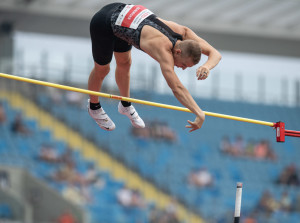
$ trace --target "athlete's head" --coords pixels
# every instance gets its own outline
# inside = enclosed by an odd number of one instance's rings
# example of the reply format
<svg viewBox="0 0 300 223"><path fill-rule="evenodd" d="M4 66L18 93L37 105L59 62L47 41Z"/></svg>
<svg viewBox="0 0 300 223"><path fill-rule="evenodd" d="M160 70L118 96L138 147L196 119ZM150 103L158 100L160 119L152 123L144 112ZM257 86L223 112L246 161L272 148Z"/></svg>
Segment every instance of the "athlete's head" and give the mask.
<svg viewBox="0 0 300 223"><path fill-rule="evenodd" d="M188 67L191 67L199 63L201 56L201 51L202 51L199 45L199 43L193 40L183 40L185 41L181 41L176 44L173 50L174 65L183 69L183 70Z"/></svg>

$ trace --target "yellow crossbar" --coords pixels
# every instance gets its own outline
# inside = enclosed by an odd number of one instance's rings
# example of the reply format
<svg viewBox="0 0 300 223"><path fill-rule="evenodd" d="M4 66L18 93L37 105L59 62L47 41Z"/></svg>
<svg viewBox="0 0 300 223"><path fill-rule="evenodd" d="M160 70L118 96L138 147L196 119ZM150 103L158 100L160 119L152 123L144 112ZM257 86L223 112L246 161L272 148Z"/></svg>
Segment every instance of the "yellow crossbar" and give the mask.
<svg viewBox="0 0 300 223"><path fill-rule="evenodd" d="M3 73L0 73L0 77L11 79L24 82L51 87L57 88L59 89L77 92L90 95L93 95L101 97L127 101L140 104L158 107L175 110L180 111L188 112L192 113L189 109L182 107L170 105L159 103L142 100L126 97L119 96L105 93L92 91L79 88L62 85L43 81L31 79ZM205 111L205 114L208 116L216 117L220 118L233 120L238 121L245 122L273 127L274 127L275 123L263 121L252 119L244 118L236 116L227 115Z"/></svg>

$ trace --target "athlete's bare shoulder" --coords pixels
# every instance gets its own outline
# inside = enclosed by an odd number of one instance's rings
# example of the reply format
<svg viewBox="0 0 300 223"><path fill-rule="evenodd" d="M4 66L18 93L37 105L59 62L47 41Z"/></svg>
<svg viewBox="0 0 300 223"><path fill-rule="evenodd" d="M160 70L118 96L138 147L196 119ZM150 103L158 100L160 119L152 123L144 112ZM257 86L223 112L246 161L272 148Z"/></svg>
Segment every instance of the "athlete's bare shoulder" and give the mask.
<svg viewBox="0 0 300 223"><path fill-rule="evenodd" d="M169 27L175 32L179 34L184 35L186 28L187 27L178 24L172 21L165 20L161 18L157 18L164 23Z"/></svg>

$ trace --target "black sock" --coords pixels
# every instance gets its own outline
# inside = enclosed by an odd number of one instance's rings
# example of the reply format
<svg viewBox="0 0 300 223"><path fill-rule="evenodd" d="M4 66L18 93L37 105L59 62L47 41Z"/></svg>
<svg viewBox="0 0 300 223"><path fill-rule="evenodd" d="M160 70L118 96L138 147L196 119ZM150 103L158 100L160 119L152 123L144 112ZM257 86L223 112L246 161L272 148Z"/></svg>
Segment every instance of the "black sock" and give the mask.
<svg viewBox="0 0 300 223"><path fill-rule="evenodd" d="M128 107L131 106L131 102L123 101L121 101L121 102L124 107Z"/></svg>
<svg viewBox="0 0 300 223"><path fill-rule="evenodd" d="M93 110L97 110L101 108L100 102L96 103L91 103L90 101L90 109Z"/></svg>

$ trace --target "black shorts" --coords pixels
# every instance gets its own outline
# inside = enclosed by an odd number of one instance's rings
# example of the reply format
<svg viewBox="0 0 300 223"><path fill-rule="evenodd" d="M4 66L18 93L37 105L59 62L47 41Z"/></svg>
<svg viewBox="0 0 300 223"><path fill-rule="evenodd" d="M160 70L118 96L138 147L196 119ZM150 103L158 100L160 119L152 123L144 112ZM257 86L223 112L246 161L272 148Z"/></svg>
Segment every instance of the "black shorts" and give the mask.
<svg viewBox="0 0 300 223"><path fill-rule="evenodd" d="M104 7L94 15L90 23L90 33L92 44L92 50L94 61L100 65L105 65L111 62L112 58L113 52L127 52L133 47L123 40L115 36L112 29L111 24L111 16L117 6L124 4L122 3L112 3Z"/></svg>

